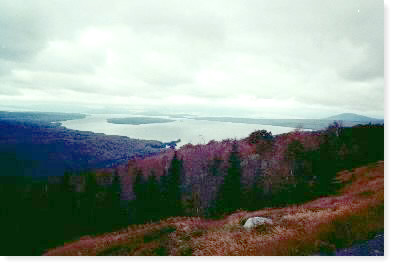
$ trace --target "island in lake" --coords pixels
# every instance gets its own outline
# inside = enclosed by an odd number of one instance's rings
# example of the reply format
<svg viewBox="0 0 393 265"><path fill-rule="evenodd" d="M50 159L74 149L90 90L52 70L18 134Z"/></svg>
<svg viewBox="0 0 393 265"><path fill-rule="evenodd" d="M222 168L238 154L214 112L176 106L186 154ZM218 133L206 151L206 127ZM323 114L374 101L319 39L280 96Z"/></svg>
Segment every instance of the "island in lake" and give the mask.
<svg viewBox="0 0 393 265"><path fill-rule="evenodd" d="M176 121L172 119L161 118L145 117L128 117L126 118L113 118L107 119L107 123L120 124L141 125L143 124L162 123L166 123Z"/></svg>

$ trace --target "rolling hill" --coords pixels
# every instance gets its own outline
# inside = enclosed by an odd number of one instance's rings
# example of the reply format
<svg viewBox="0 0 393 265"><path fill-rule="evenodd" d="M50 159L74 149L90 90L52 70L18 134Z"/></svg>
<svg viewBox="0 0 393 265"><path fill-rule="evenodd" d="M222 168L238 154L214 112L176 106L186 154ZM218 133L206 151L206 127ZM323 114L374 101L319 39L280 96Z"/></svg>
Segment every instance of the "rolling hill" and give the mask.
<svg viewBox="0 0 393 265"><path fill-rule="evenodd" d="M331 116L323 119L326 120L335 120L348 121L367 122L371 122L384 121L382 120L381 120L365 116L352 113L342 113L342 114Z"/></svg>

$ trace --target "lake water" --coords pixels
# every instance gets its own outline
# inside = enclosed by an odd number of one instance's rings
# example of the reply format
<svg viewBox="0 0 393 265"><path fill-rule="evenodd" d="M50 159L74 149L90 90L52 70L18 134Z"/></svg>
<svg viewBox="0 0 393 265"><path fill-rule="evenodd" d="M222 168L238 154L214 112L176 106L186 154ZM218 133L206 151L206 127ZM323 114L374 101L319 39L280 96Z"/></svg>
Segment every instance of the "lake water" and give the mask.
<svg viewBox="0 0 393 265"><path fill-rule="evenodd" d="M138 115L120 114L106 115L108 114L96 114L90 115L83 119L66 121L61 124L70 129L85 131L91 131L97 133L104 133L108 135L119 135L137 139L156 140L166 142L181 139L177 146L181 146L188 143L195 144L203 144L207 143L211 140L219 141L224 139L233 138L240 139L246 137L254 131L264 129L272 132L273 135L289 132L294 130L294 128L286 127L265 125L222 122L197 120L182 118L171 118L176 121L166 123L146 124L141 125L113 124L107 122L107 118L138 117ZM166 116L156 116L154 117L169 118Z"/></svg>

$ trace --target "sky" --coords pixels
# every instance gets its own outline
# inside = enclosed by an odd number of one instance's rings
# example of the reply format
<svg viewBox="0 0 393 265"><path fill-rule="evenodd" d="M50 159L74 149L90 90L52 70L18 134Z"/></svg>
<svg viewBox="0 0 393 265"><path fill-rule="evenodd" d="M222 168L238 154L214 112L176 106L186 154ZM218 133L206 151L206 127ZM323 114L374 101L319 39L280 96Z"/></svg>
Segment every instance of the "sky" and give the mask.
<svg viewBox="0 0 393 265"><path fill-rule="evenodd" d="M0 109L82 112L107 112L148 111L176 112L215 116L236 116L270 118L321 118L345 112L351 112L377 118L384 118L384 5L382 0L203 0L199 1L179 0L154 1L150 0L83 0L0 0Z"/></svg>

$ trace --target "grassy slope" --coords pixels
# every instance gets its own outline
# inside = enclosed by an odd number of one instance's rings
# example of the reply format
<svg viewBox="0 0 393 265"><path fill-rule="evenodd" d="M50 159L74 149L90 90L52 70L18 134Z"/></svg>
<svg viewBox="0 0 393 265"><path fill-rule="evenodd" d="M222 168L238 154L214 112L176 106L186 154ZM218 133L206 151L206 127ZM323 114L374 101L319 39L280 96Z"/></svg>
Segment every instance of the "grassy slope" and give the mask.
<svg viewBox="0 0 393 265"><path fill-rule="evenodd" d="M157 223L131 226L124 230L93 237L85 237L76 242L72 242L48 251L45 255L309 255L320 251L329 252L336 248L347 247L358 241L370 239L376 232L384 230L384 164L382 160L381 162L358 168L352 171L343 171L338 174L338 179L345 184L338 195L320 198L302 205L292 206L284 208L268 208L252 212L239 211L221 220L206 220L201 218L189 217L170 218ZM263 216L273 218L274 226L246 232L241 226L245 219L253 216Z"/></svg>

